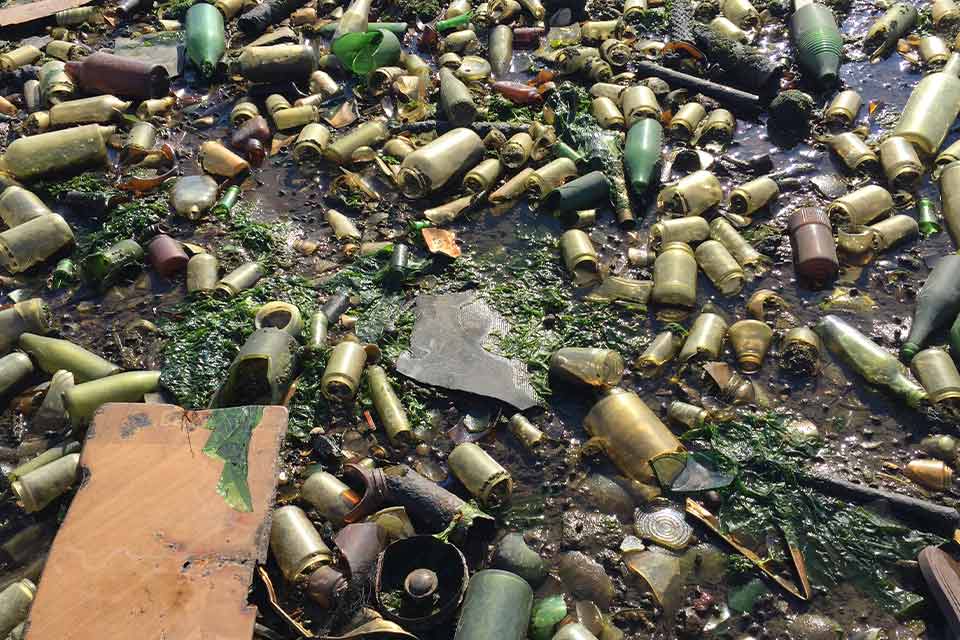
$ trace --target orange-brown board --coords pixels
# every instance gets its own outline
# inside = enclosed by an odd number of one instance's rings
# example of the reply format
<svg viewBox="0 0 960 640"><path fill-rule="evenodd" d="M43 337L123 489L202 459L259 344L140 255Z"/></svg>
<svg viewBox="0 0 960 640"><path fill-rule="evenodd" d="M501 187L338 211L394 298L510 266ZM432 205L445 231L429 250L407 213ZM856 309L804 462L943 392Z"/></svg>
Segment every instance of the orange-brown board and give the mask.
<svg viewBox="0 0 960 640"><path fill-rule="evenodd" d="M225 463L201 451L213 432L204 426L213 411L190 412L173 405L119 403L105 405L96 416L82 450L83 479L50 552L29 619L27 640L248 640L252 638L256 609L246 603L255 565L266 558L278 467L278 452L287 427L287 409L266 406L250 438L247 478L253 511L245 512L232 508L216 490Z"/></svg>

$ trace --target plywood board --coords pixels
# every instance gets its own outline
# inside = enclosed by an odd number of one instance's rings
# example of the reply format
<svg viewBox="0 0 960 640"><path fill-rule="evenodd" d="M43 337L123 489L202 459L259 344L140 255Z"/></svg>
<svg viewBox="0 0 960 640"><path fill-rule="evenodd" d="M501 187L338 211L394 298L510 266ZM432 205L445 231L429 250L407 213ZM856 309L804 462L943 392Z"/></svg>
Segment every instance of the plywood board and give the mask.
<svg viewBox="0 0 960 640"><path fill-rule="evenodd" d="M81 6L88 4L91 0L37 0L28 2L22 2L8 6L0 10L0 28L23 24L51 16L60 11Z"/></svg>
<svg viewBox="0 0 960 640"><path fill-rule="evenodd" d="M275 497L279 449L287 428L287 410L282 407L247 407L191 412L172 405L118 403L105 405L95 417L81 455L84 478L51 549L30 617L26 640L102 640L106 638L157 640L251 640L256 610L247 604L247 595L256 563L265 561ZM204 450L206 444L224 443L229 423L255 425L250 435L245 478L249 493L249 512L231 506L225 496L237 505L237 492L223 491L223 480L237 484L238 466L225 475L228 463ZM221 445L223 457L237 459L236 453Z"/></svg>

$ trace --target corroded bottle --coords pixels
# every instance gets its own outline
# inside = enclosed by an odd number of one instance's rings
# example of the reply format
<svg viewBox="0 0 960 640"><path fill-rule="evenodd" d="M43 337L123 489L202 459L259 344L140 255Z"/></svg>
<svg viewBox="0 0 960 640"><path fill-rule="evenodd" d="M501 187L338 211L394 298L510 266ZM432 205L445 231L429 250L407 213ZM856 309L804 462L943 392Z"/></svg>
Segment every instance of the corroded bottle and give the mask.
<svg viewBox="0 0 960 640"><path fill-rule="evenodd" d="M51 317L49 308L45 302L38 298L32 298L17 303L0 311L0 354L9 351L23 333L44 334L50 330Z"/></svg>
<svg viewBox="0 0 960 640"><path fill-rule="evenodd" d="M941 258L930 273L917 296L910 332L901 348L901 358L908 363L924 345L930 334L953 320L960 311L960 255L951 254Z"/></svg>
<svg viewBox="0 0 960 640"><path fill-rule="evenodd" d="M66 101L54 105L46 112L38 112L31 114L27 121L27 126L36 132L76 125L96 123L97 124L106 124L120 120L131 105L131 101L124 101L111 95L101 95L92 97Z"/></svg>
<svg viewBox="0 0 960 640"><path fill-rule="evenodd" d="M310 46L295 44L281 44L268 46L253 46L245 47L235 64L235 71L251 82L275 82L283 80L305 81L317 67L317 60L313 50Z"/></svg>
<svg viewBox="0 0 960 640"><path fill-rule="evenodd" d="M78 383L113 375L121 371L120 367L89 351L67 340L48 337L24 332L17 343L21 349L30 355L40 368L51 375L62 369L72 372Z"/></svg>
<svg viewBox="0 0 960 640"><path fill-rule="evenodd" d="M89 421L100 406L109 402L140 402L145 394L155 392L159 387L160 371L129 371L82 383L69 388L63 394L63 401L72 422L76 427Z"/></svg>
<svg viewBox="0 0 960 640"><path fill-rule="evenodd" d="M499 78L509 72L511 60L513 55L513 42L514 34L512 29L506 25L498 25L491 30L489 40L489 56L492 69L495 76Z"/></svg>
<svg viewBox="0 0 960 640"><path fill-rule="evenodd" d="M443 112L447 118L454 126L463 127L469 126L477 117L477 109L470 90L450 69L441 68L439 73L440 81L440 103Z"/></svg>
<svg viewBox="0 0 960 640"><path fill-rule="evenodd" d="M919 352L911 359L910 366L914 374L926 390L931 404L936 405L946 402L955 405L960 399L960 373L950 356L945 349L932 347Z"/></svg>
<svg viewBox="0 0 960 640"><path fill-rule="evenodd" d="M490 455L475 443L463 442L455 447L448 456L448 463L450 470L479 502L482 506L496 507L506 505L512 493L513 481L508 472Z"/></svg>
<svg viewBox="0 0 960 640"><path fill-rule="evenodd" d="M48 214L34 218L15 227L0 233L0 264L11 273L19 273L31 268L72 245L75 239L71 228L59 214Z"/></svg>
<svg viewBox="0 0 960 640"><path fill-rule="evenodd" d="M924 389L909 377L906 369L893 354L889 353L845 321L833 315L826 315L815 328L829 349L839 356L872 384L886 387L912 407L917 407L927 397Z"/></svg>
<svg viewBox="0 0 960 640"><path fill-rule="evenodd" d="M503 570L485 570L476 573L470 580L466 593L454 640L480 640L490 638L501 640L521 640L526 637L533 601L533 592L529 584L518 575Z"/></svg>
<svg viewBox="0 0 960 640"><path fill-rule="evenodd" d="M960 53L954 52L941 71L925 76L916 86L907 101L893 135L906 138L923 154L929 156L935 154L942 144L947 134L960 112Z"/></svg>
<svg viewBox="0 0 960 640"><path fill-rule="evenodd" d="M550 375L570 382L583 384L598 388L608 388L617 385L623 377L624 369L624 361L618 352L609 349L564 347L558 350L552 354L549 362Z"/></svg>
<svg viewBox="0 0 960 640"><path fill-rule="evenodd" d="M367 381L373 403L378 416L391 443L395 446L403 444L408 444L416 440L403 406L392 387L385 371L381 366L373 365L367 368Z"/></svg>
<svg viewBox="0 0 960 640"><path fill-rule="evenodd" d="M683 450L683 446L641 398L633 392L620 388L606 390L584 419L584 426L592 439L585 444L587 448L603 450L618 468L629 478L643 482L651 480L654 476L649 461L661 455Z"/></svg>
<svg viewBox="0 0 960 640"><path fill-rule="evenodd" d="M445 185L453 176L466 171L473 167L482 159L484 152L483 142L477 133L470 129L456 128L444 134L407 156L401 165L398 175L398 181L405 197L410 198L421 198Z"/></svg>
<svg viewBox="0 0 960 640"><path fill-rule="evenodd" d="M80 61L70 61L65 64L65 70L77 83L82 88L89 93L105 93L125 97L145 99L150 98L161 98L169 92L169 79L167 70L161 65L151 64L137 59L110 54L100 51Z"/></svg>
<svg viewBox="0 0 960 640"><path fill-rule="evenodd" d="M338 164L346 164L350 162L355 151L363 146L370 146L381 143L389 137L389 130L385 122L379 119L375 119L366 122L353 129L348 133L337 138L326 147L324 154L326 158Z"/></svg>
<svg viewBox="0 0 960 640"><path fill-rule="evenodd" d="M0 218L8 227L12 228L36 218L53 213L41 199L32 192L17 185L11 185L5 189L0 197Z"/></svg>
<svg viewBox="0 0 960 640"><path fill-rule="evenodd" d="M652 299L655 303L686 308L692 308L696 303L697 265L693 250L686 243L678 242L672 242L665 245L654 263L654 287L652 293Z"/></svg>
<svg viewBox="0 0 960 640"><path fill-rule="evenodd" d="M0 169L20 180L27 180L47 174L83 169L92 165L105 164L107 159L107 151L106 142L115 131L115 127L90 124L59 131L50 132L18 139L11 144L0 160Z"/></svg>

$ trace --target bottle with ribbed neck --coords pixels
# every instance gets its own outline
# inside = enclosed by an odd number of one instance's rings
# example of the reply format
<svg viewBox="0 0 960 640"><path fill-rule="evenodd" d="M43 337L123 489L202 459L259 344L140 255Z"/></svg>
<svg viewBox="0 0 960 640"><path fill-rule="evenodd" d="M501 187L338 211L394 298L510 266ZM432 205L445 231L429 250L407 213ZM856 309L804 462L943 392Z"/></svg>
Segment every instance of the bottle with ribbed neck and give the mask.
<svg viewBox="0 0 960 640"><path fill-rule="evenodd" d="M907 139L925 155L934 155L942 144L950 128L954 124L960 110L960 52L954 52L941 71L925 76L915 87L908 100L893 134Z"/></svg>
<svg viewBox="0 0 960 640"><path fill-rule="evenodd" d="M908 363L923 346L931 333L954 319L960 311L960 280L957 276L960 271L960 255L951 254L942 258L931 271L917 296L910 332L901 349L901 358Z"/></svg>
<svg viewBox="0 0 960 640"><path fill-rule="evenodd" d="M186 46L187 56L200 73L203 78L208 79L213 77L226 48L223 16L218 9L211 4L203 3L197 3L188 10L186 16Z"/></svg>

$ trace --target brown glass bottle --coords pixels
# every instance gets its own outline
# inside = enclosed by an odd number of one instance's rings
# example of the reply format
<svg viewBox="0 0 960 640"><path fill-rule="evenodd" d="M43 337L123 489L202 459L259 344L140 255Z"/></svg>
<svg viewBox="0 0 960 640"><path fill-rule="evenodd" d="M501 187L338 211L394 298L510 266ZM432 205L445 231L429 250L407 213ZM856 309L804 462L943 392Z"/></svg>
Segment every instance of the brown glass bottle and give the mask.
<svg viewBox="0 0 960 640"><path fill-rule="evenodd" d="M538 104L542 102L543 98L536 88L519 82L499 81L493 83L493 89L498 93L515 104L525 105L532 104Z"/></svg>
<svg viewBox="0 0 960 640"><path fill-rule="evenodd" d="M169 91L169 77L166 69L160 65L154 65L135 59L101 52L97 52L79 61L70 61L65 64L66 73L87 93L100 94L110 94L124 97L146 99L164 97Z"/></svg>
<svg viewBox="0 0 960 640"><path fill-rule="evenodd" d="M788 227L791 240L796 271L798 276L813 283L824 283L835 277L839 268L839 263L836 251L836 244L833 238L829 218L826 213L812 208L801 208L790 217Z"/></svg>

